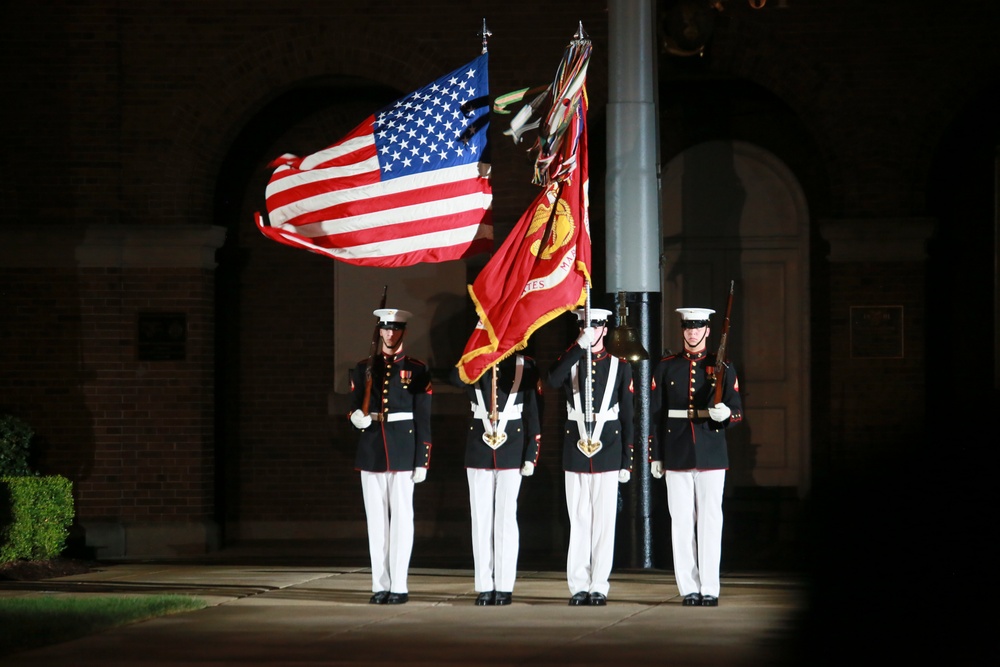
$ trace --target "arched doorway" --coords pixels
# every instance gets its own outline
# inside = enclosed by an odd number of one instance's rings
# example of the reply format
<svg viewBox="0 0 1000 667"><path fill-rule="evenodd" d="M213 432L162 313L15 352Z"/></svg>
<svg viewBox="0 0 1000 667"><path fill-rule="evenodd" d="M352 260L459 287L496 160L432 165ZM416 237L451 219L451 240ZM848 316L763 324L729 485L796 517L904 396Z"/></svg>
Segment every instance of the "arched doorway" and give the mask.
<svg viewBox="0 0 1000 667"><path fill-rule="evenodd" d="M334 380L334 264L329 259L269 241L256 230L252 215L263 208L270 161L285 152L306 155L329 144L345 134L373 110L396 98L399 91L352 76L331 79L301 81L258 110L236 138L220 168L216 196L215 222L227 228L226 244L220 251L217 275L216 424L216 512L227 543L251 540L333 538L363 535L362 511L353 473L353 443L346 420L332 418L327 401Z"/></svg>
<svg viewBox="0 0 1000 667"><path fill-rule="evenodd" d="M736 287L728 354L738 369L747 419L744 426L729 434L731 466L730 486L794 487L802 497L809 487L810 366L809 361L809 213L803 190L789 168L770 152L748 142L715 140L692 146L670 161L664 170L662 188L663 253L662 270L664 346L677 346L681 338L675 307L702 306L724 313L730 280ZM715 316L716 343L722 317Z"/></svg>

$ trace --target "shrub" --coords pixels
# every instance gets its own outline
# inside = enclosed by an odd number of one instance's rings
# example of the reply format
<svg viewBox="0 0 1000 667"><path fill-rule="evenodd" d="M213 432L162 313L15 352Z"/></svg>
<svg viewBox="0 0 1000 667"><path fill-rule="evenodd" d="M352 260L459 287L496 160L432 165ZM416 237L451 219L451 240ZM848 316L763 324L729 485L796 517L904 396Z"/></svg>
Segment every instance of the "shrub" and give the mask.
<svg viewBox="0 0 1000 667"><path fill-rule="evenodd" d="M34 433L29 425L17 418L6 414L0 414L0 476L29 476L33 474L29 467L30 446Z"/></svg>
<svg viewBox="0 0 1000 667"><path fill-rule="evenodd" d="M60 555L65 548L70 526L74 517L74 508L71 482L62 476L32 477L21 477L5 476L0 479L0 562L8 562L21 559L34 560L50 559Z"/></svg>

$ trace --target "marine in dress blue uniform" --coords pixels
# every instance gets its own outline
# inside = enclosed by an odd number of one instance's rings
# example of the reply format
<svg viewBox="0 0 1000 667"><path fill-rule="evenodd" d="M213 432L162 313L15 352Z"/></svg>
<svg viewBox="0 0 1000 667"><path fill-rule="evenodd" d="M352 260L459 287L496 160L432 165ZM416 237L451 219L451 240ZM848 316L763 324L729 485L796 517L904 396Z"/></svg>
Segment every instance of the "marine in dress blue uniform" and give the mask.
<svg viewBox="0 0 1000 667"><path fill-rule="evenodd" d="M627 362L608 353L603 344L611 311L591 308L589 323L583 310L575 311L582 331L574 345L559 357L549 374L547 382L553 388L562 388L567 401L567 417L563 447L563 463L570 528L570 540L567 557L567 581L572 596L569 601L570 606L601 606L606 604L610 587L609 580L613 562L618 493L618 484L628 482L631 476L634 426L632 370ZM586 375L589 371L592 384L590 411L591 422L587 424ZM591 350L591 367L586 369L586 350Z"/></svg>
<svg viewBox="0 0 1000 667"><path fill-rule="evenodd" d="M712 309L682 308L676 310L681 314L684 340L684 352L666 356L659 361L652 376L650 397L651 429L649 448L651 474L656 478L665 478L670 515L673 559L676 581L685 606L717 606L720 592L720 567L723 518L722 505L725 475L729 465L725 430L741 422L743 418L736 368L727 365L721 402L714 404L716 356L706 350Z"/></svg>
<svg viewBox="0 0 1000 667"><path fill-rule="evenodd" d="M472 414L465 449L465 463L469 487L476 591L480 593L474 602L478 606L492 605L503 606L511 604L519 549L519 531L517 519L517 499L522 478L533 474L540 450L540 417L538 397L541 391L539 376L534 359L516 353L496 365L496 384L495 411L493 403L493 369L488 370L475 384L465 384L460 378L457 368L452 372L451 383L465 388L470 400Z"/></svg>
<svg viewBox="0 0 1000 667"><path fill-rule="evenodd" d="M404 354L402 344L407 320L413 315L407 311L386 308L373 311L379 319L381 346L373 361L369 413L362 412L366 383L365 372L367 359L358 362L351 374L351 422L359 432L355 468L360 471L367 522L373 584L372 604L401 604L408 601L407 577L414 536L413 507L412 503L414 484L424 481L430 463L431 449L431 407L432 385L425 363Z"/></svg>

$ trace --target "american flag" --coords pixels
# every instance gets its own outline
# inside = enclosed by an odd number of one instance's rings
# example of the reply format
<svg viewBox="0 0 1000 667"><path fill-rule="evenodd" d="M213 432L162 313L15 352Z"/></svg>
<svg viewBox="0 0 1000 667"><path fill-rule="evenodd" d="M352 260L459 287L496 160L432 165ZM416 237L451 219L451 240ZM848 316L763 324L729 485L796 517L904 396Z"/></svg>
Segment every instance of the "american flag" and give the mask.
<svg viewBox="0 0 1000 667"><path fill-rule="evenodd" d="M306 157L285 154L270 164L274 170L266 190L267 219L257 213L257 224L262 233L273 240L358 265L392 267L457 259L492 250L491 184L484 152L487 148L488 112L488 55L482 56L374 113L336 144Z"/></svg>

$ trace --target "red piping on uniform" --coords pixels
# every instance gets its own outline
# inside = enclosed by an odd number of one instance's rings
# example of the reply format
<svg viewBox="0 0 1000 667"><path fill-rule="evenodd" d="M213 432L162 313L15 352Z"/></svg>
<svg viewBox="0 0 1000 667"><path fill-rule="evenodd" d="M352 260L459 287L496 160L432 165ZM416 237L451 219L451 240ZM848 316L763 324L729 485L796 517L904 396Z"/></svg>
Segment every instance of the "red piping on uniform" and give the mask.
<svg viewBox="0 0 1000 667"><path fill-rule="evenodd" d="M386 472L392 471L390 469L390 460L388 452L387 440L387 436L385 432L385 421L381 421L380 424L383 440L383 447L385 455L386 465Z"/></svg>

